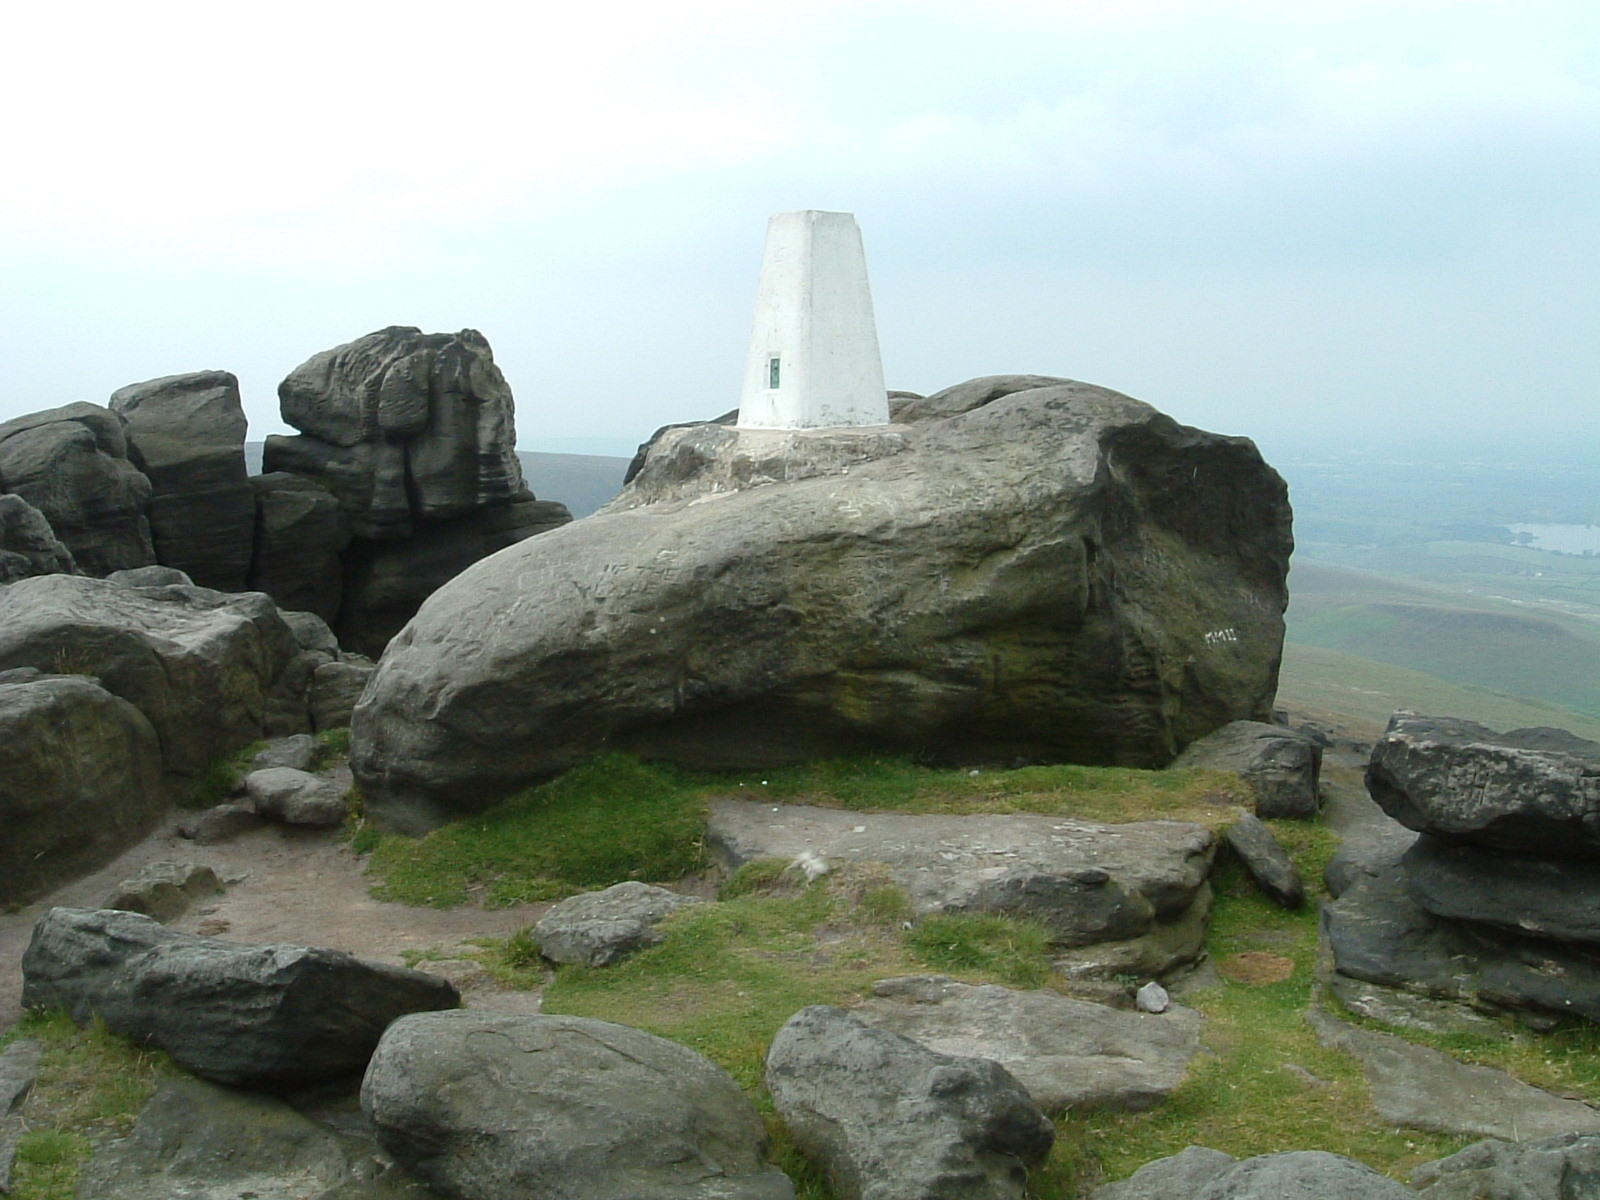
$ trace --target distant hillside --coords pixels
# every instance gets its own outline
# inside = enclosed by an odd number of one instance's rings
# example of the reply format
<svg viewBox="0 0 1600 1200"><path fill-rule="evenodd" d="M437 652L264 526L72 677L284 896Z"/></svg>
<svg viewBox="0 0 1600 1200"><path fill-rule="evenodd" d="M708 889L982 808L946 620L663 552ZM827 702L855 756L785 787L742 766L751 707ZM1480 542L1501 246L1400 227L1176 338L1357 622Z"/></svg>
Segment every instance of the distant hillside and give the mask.
<svg viewBox="0 0 1600 1200"><path fill-rule="evenodd" d="M517 451L526 481L540 499L559 501L567 505L575 518L591 515L619 492L630 458L622 457ZM261 473L263 442L245 443L247 468L251 474Z"/></svg>

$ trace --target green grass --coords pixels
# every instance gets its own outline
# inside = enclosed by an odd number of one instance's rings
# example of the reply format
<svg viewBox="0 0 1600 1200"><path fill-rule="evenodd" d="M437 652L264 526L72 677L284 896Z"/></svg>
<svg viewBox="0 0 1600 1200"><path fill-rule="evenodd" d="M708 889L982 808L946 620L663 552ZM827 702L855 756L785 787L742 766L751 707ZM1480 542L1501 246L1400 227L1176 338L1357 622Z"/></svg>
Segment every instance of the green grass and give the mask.
<svg viewBox="0 0 1600 1200"><path fill-rule="evenodd" d="M182 807L193 810L202 810L224 803L248 772L253 759L266 745L266 741L256 741L213 763L186 796L181 797Z"/></svg>
<svg viewBox="0 0 1600 1200"><path fill-rule="evenodd" d="M368 865L377 898L445 908L472 901L491 907L554 898L631 879L662 881L697 873L705 867L704 830L705 804L681 772L616 755L596 759L479 816L448 825L419 840L395 836L379 838Z"/></svg>
<svg viewBox="0 0 1600 1200"><path fill-rule="evenodd" d="M63 1013L26 1015L18 1025L0 1035L0 1046L22 1036L37 1038L45 1045L38 1078L23 1105L29 1130L19 1143L13 1178L12 1200L70 1200L80 1170L98 1139L126 1134L141 1108L161 1079L178 1073L164 1053L140 1049L97 1024L80 1029Z"/></svg>
<svg viewBox="0 0 1600 1200"><path fill-rule="evenodd" d="M705 870L704 824L710 797L728 795L865 810L929 813L1036 812L1110 821L1176 819L1221 828L1249 798L1235 775L1205 771L1157 771L1069 766L1031 767L1004 771L932 769L890 758L833 760L760 774L705 776L613 755L598 758L478 816L450 824L419 839L384 834L356 819L351 844L358 853L372 852L367 866L378 899L445 908L470 901L493 907L559 897L629 879L666 882Z"/></svg>
<svg viewBox="0 0 1600 1200"><path fill-rule="evenodd" d="M543 1010L623 1022L689 1045L727 1068L766 1114L775 1138L774 1160L792 1173L805 1200L833 1200L834 1194L798 1156L773 1116L761 1079L765 1050L776 1030L797 1010L812 1003L848 1006L870 993L872 982L898 974L935 971L971 981L1035 987L1053 981L1042 934L1024 923L984 917L938 918L904 930L901 908L883 898L894 890L879 868L862 863L804 886L774 863L752 864L726 888L722 904L686 907L664 922L665 942L609 969L560 966L545 988ZM1205 1049L1171 1100L1150 1113L1071 1113L1058 1121L1058 1147L1030 1182L1031 1196L1066 1200L1192 1143L1211 1146L1241 1157L1291 1148L1321 1148L1351 1155L1401 1179L1418 1163L1455 1151L1468 1140L1396 1130L1375 1116L1361 1067L1346 1054L1322 1048L1303 1019L1311 997L1316 949L1316 905L1290 914L1264 900L1237 865L1224 859L1214 875L1217 898L1207 947L1224 969L1239 955L1269 953L1293 963L1287 980L1259 985L1229 979L1183 999L1206 1014ZM1270 823L1314 890L1337 839L1321 826L1283 821ZM1565 1079L1580 1077L1588 1042L1552 1043L1528 1034L1542 1058L1567 1063ZM543 969L522 954L530 978L544 979Z"/></svg>

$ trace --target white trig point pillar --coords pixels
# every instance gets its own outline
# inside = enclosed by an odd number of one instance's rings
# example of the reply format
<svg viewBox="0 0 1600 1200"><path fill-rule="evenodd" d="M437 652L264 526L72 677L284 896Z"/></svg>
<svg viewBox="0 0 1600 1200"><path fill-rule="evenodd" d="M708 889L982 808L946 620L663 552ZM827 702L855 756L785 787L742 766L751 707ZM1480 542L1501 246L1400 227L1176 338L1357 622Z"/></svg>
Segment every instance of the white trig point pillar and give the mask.
<svg viewBox="0 0 1600 1200"><path fill-rule="evenodd" d="M886 425L889 421L886 392L860 230L852 214L809 210L776 214L769 222L738 421L739 427L793 429Z"/></svg>

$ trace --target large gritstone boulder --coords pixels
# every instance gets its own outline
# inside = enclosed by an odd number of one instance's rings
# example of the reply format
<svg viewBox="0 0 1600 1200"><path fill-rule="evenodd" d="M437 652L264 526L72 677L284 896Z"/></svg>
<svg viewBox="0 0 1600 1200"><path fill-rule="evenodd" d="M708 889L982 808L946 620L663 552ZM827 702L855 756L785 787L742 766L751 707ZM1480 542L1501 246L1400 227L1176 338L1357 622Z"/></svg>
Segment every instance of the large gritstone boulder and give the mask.
<svg viewBox="0 0 1600 1200"><path fill-rule="evenodd" d="M250 565L255 521L255 498L247 479L244 447L247 425L236 377L227 371L206 371L160 378L123 387L111 395L109 407L125 419L131 458L150 480L154 490L148 513L157 558L162 564L182 570L201 586L228 591L243 590Z"/></svg>
<svg viewBox="0 0 1600 1200"><path fill-rule="evenodd" d="M278 388L283 419L303 433L297 437L268 437L264 453L265 471L287 470L316 480L333 493L350 516L357 536L379 538L404 537L414 520L450 517L512 500L524 490L516 449L512 392L494 362L488 342L475 330L429 335L410 327L391 327L314 356L289 374Z"/></svg>
<svg viewBox="0 0 1600 1200"><path fill-rule="evenodd" d="M1414 1192L1353 1158L1321 1151L1294 1151L1265 1155L1237 1161L1217 1151L1191 1146L1180 1154L1148 1163L1128 1179L1094 1191L1092 1200L1415 1200Z"/></svg>
<svg viewBox="0 0 1600 1200"><path fill-rule="evenodd" d="M335 1078L363 1069L389 1023L406 1014L456 1007L460 998L449 981L419 971L361 959L341 951L285 945L243 946L170 930L147 916L122 911L54 908L39 921L23 959L23 1006L35 1010L65 1009L81 1025L98 1016L112 1031L164 1050L192 1073L227 1085L268 1087Z"/></svg>
<svg viewBox="0 0 1600 1200"><path fill-rule="evenodd" d="M1184 428L1136 400L1086 384L1064 384L1005 394L969 411L913 424L856 430L778 431L699 425L665 431L622 496L598 514L522 543L474 566L436 593L390 647L353 721L353 766L378 818L421 829L574 764L604 746L703 767L750 767L868 749L968 760L1042 759L1155 766L1229 720L1268 717L1281 653L1291 522L1285 486L1248 441Z"/></svg>
<svg viewBox="0 0 1600 1200"><path fill-rule="evenodd" d="M152 565L156 561L146 510L152 495L151 481L132 464L122 417L96 405L81 402L0 423L0 490L17 494L43 514L57 537L70 549L80 570L101 577L117 570Z"/></svg>
<svg viewBox="0 0 1600 1200"><path fill-rule="evenodd" d="M838 1008L815 1006L801 1010L776 1034L766 1059L765 1080L775 1108L800 1150L826 1173L845 1200L918 1200L959 1196L973 1200L1022 1200L1029 1168L1043 1162L1054 1141L1055 1129L1019 1082L994 1060L937 1053L900 1034L867 1026Z"/></svg>
<svg viewBox="0 0 1600 1200"><path fill-rule="evenodd" d="M24 903L46 893L63 882L107 862L152 830L165 806L160 749L155 730L134 706L104 690L92 679L81 676L52 676L23 671L10 673L19 681L0 684L0 904Z"/></svg>
<svg viewBox="0 0 1600 1200"><path fill-rule="evenodd" d="M170 775L198 777L218 758L262 737L273 689L299 652L294 637L267 596L257 593L225 594L191 586L131 587L107 580L48 574L16 582L0 590L0 670L21 667L95 675L106 689L141 711L159 735L164 769Z"/></svg>
<svg viewBox="0 0 1600 1200"><path fill-rule="evenodd" d="M435 591L475 562L506 547L572 521L569 511L561 503L534 499L529 497L449 519L418 522L410 536L398 541L355 539L343 556L344 595L336 625L342 647L375 658Z"/></svg>
<svg viewBox="0 0 1600 1200"><path fill-rule="evenodd" d="M766 1134L758 1114L728 1073L688 1048L629 1027L586 1018L457 1012L416 1015L398 1020L382 1038L362 1086L362 1105L383 1146L400 1164L448 1196L484 1200L658 1198L662 1200L793 1200L791 1181L765 1163Z"/></svg>
<svg viewBox="0 0 1600 1200"><path fill-rule="evenodd" d="M0 585L43 574L76 572L76 565L69 549L57 538L48 521L39 511L21 497L13 494L0 494Z"/></svg>

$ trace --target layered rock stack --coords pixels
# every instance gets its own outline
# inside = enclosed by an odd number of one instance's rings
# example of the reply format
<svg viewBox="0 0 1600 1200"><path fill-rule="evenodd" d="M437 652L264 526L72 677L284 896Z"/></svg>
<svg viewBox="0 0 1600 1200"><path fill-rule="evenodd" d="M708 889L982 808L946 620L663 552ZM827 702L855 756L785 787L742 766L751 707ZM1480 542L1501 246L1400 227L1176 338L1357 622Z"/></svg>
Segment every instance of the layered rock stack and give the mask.
<svg viewBox="0 0 1600 1200"><path fill-rule="evenodd" d="M264 476L248 478L244 452L246 422L236 377L225 371L196 372L129 385L112 394L109 409L84 402L0 423L0 570L0 583L57 571L95 576L158 564L179 569L197 585L223 591L264 590L284 608L314 612L335 627L346 648L376 656L430 592L478 558L571 519L563 504L538 501L524 483L515 451L512 395L478 332L428 334L395 326L314 356L285 379L279 390L283 417L303 433L267 439Z"/></svg>
<svg viewBox="0 0 1600 1200"><path fill-rule="evenodd" d="M1421 835L1399 860L1369 864L1323 913L1338 975L1417 994L1513 1012L1537 1025L1571 1014L1600 1022L1600 745L1556 729L1527 729L1501 734L1471 722L1400 713L1374 749L1367 775L1367 789L1388 814Z"/></svg>

